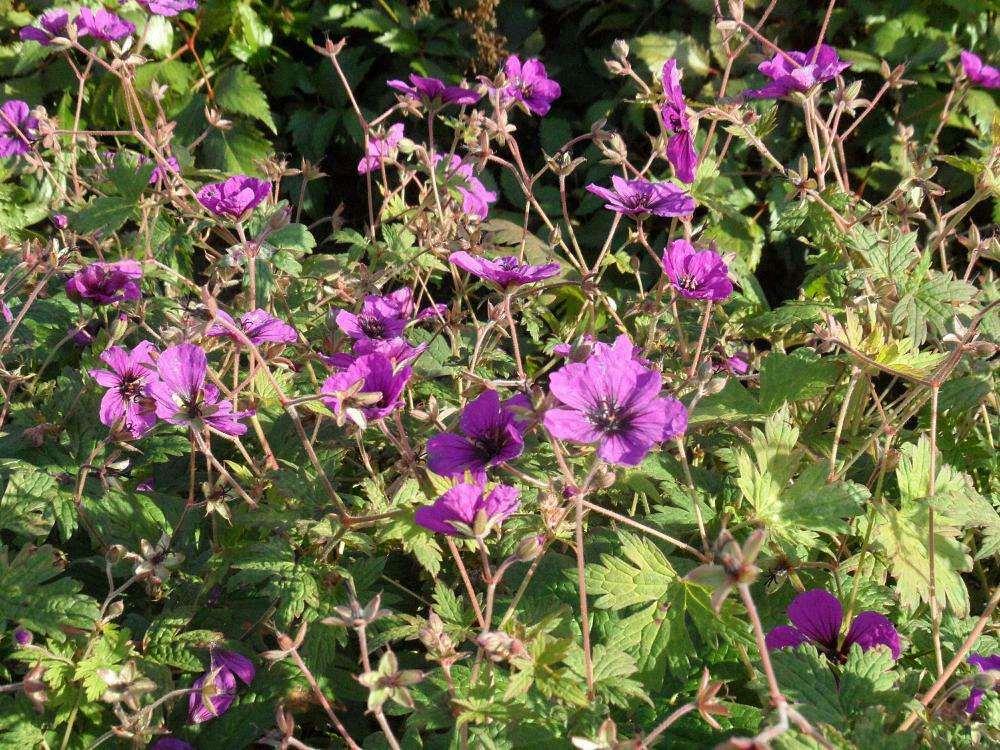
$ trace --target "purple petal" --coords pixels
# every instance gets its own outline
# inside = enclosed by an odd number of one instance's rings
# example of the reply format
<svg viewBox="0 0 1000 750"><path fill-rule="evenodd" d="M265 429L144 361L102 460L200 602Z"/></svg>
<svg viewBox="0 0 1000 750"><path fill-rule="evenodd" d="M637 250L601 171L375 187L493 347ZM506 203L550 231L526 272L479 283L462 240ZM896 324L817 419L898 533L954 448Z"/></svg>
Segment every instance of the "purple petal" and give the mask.
<svg viewBox="0 0 1000 750"><path fill-rule="evenodd" d="M844 641L843 648L845 653L850 649L851 645L857 643L865 651L880 645L888 647L894 660L898 659L900 652L900 637L892 623L883 614L872 611L865 611L858 614L854 619Z"/></svg>
<svg viewBox="0 0 1000 750"><path fill-rule="evenodd" d="M790 626L778 626L767 633L765 640L768 650L775 650L785 648L793 648L809 641L808 637L794 627Z"/></svg>
<svg viewBox="0 0 1000 750"><path fill-rule="evenodd" d="M843 617L842 607L838 599L827 591L820 589L813 589L797 595L787 608L788 620L810 639L831 650L836 649Z"/></svg>

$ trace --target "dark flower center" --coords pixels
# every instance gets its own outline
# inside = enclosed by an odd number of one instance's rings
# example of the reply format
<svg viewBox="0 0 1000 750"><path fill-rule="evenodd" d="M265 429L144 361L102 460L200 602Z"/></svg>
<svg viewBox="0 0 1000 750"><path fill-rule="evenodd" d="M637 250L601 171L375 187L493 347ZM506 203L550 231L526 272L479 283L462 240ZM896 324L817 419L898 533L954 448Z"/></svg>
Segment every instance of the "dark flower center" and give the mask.
<svg viewBox="0 0 1000 750"><path fill-rule="evenodd" d="M679 275L678 282L678 286L687 291L696 291L699 287L699 283L697 278L693 274L687 273Z"/></svg>
<svg viewBox="0 0 1000 750"><path fill-rule="evenodd" d="M362 314L358 316L358 324L363 333L370 338L375 339L384 339L386 336L386 329L382 320L374 316Z"/></svg>
<svg viewBox="0 0 1000 750"><path fill-rule="evenodd" d="M504 431L500 429L495 429L491 431L478 436L471 441L476 451L479 458L485 462L489 462L496 457L507 447L508 442L508 437Z"/></svg>
<svg viewBox="0 0 1000 750"><path fill-rule="evenodd" d="M642 192L635 192L630 195L622 197L622 204L627 208L635 211L648 209L650 202L650 194Z"/></svg>
<svg viewBox="0 0 1000 750"><path fill-rule="evenodd" d="M503 257L497 261L498 266L505 271L514 271L518 269L519 263L515 257Z"/></svg>
<svg viewBox="0 0 1000 750"><path fill-rule="evenodd" d="M628 414L621 407L610 400L603 400L587 413L587 418L596 429L607 435L615 435L625 431L629 425Z"/></svg>
<svg viewBox="0 0 1000 750"><path fill-rule="evenodd" d="M123 375L118 387L118 392L122 400L130 403L138 400L142 393L143 384L139 377L135 373L127 372Z"/></svg>

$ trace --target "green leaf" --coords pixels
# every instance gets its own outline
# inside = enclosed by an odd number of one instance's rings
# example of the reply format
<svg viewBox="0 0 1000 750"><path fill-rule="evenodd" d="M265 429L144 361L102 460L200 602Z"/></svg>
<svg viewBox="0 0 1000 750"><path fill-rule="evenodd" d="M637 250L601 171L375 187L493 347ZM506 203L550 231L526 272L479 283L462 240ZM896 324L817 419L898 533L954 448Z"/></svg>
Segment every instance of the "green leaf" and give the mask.
<svg viewBox="0 0 1000 750"><path fill-rule="evenodd" d="M73 229L81 234L89 234L93 232L98 232L105 236L111 235L120 229L123 224L135 215L136 203L134 199L117 196L101 196L93 199L82 209L68 213Z"/></svg>
<svg viewBox="0 0 1000 750"><path fill-rule="evenodd" d="M25 628L61 639L64 628L73 627L90 631L98 615L98 604L91 598L79 593L81 585L73 579L63 578L51 581L63 572L59 555L54 548L46 545L38 548L25 547L11 560L6 549L0 548L0 623L16 623Z"/></svg>
<svg viewBox="0 0 1000 750"><path fill-rule="evenodd" d="M242 114L256 119L265 124L272 133L278 132L264 92L255 78L242 66L236 66L228 69L218 76L215 86L216 102L223 112Z"/></svg>
<svg viewBox="0 0 1000 750"><path fill-rule="evenodd" d="M893 670L895 665L890 650L885 647L877 647L864 652L858 644L854 644L851 649L841 675L840 690L840 702L847 712L862 711L872 705L884 705L892 700L888 694L892 691L897 676Z"/></svg>
<svg viewBox="0 0 1000 750"><path fill-rule="evenodd" d="M663 553L648 540L623 532L619 536L621 543L621 552L626 559L606 554L601 555L601 563L586 566L587 592L598 597L593 605L600 609L621 609L629 606L657 601L665 595L669 584L678 577Z"/></svg>
<svg viewBox="0 0 1000 750"><path fill-rule="evenodd" d="M57 491L55 479L48 474L28 464L14 461L16 468L8 475L6 487L0 500L0 529L6 529L27 537L42 537L48 534L54 522L52 500Z"/></svg>
<svg viewBox="0 0 1000 750"><path fill-rule="evenodd" d="M760 411L767 413L773 412L785 402L792 402L822 396L837 380L841 368L832 360L822 359L818 354L802 347L789 355L778 353L772 353L763 360L760 371Z"/></svg>
<svg viewBox="0 0 1000 750"><path fill-rule="evenodd" d="M242 172L250 174L260 174L260 168L257 163L273 153L271 145L256 128L244 122L237 122L230 130L224 131L216 129L206 138L203 147L206 164L224 172Z"/></svg>
<svg viewBox="0 0 1000 750"><path fill-rule="evenodd" d="M839 727L848 722L840 702L836 682L828 661L811 645L802 645L794 649L781 649L770 652L770 657L778 683L783 693L808 720Z"/></svg>

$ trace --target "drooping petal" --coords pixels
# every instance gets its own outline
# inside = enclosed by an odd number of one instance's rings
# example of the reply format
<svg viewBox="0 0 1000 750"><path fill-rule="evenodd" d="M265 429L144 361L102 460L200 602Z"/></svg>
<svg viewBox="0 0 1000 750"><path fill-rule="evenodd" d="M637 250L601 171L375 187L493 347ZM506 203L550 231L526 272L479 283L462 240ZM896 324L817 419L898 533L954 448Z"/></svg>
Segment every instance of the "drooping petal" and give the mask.
<svg viewBox="0 0 1000 750"><path fill-rule="evenodd" d="M247 658L239 653L227 650L218 649L213 651L212 656L213 664L227 668L246 685L250 685L254 678L256 670L252 662Z"/></svg>
<svg viewBox="0 0 1000 750"><path fill-rule="evenodd" d="M463 436L452 433L442 433L429 438L427 445L428 458L427 462L428 468L435 473L445 477L462 476L466 471L470 471L475 475L483 472L485 466L475 445Z"/></svg>
<svg viewBox="0 0 1000 750"><path fill-rule="evenodd" d="M793 648L804 643L809 642L809 638L799 630L792 626L777 626L766 634L765 641L766 645L769 650L775 650L785 648Z"/></svg>
<svg viewBox="0 0 1000 750"><path fill-rule="evenodd" d="M900 638L898 632L889 619L880 613L872 611L865 611L858 614L854 619L844 641L843 650L846 654L851 645L857 643L865 651L878 646L888 646L894 660L898 659L900 652Z"/></svg>
<svg viewBox="0 0 1000 750"><path fill-rule="evenodd" d="M838 599L827 591L820 589L812 589L797 595L787 608L788 619L807 637L828 649L836 649L843 617L842 606Z"/></svg>

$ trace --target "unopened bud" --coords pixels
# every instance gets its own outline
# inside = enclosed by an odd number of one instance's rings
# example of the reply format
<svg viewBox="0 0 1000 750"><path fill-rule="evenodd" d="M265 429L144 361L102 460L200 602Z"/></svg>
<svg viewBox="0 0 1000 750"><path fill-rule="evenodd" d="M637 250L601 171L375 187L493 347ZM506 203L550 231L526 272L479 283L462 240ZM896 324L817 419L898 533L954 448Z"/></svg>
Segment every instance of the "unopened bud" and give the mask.
<svg viewBox="0 0 1000 750"><path fill-rule="evenodd" d="M630 48L628 42L622 39L617 39L612 44L612 52L617 59L624 62L627 58L630 52Z"/></svg>
<svg viewBox="0 0 1000 750"><path fill-rule="evenodd" d="M519 543L515 551L514 555L520 562L530 562L537 558L541 553L544 547L546 537L543 535L531 535L522 539Z"/></svg>

